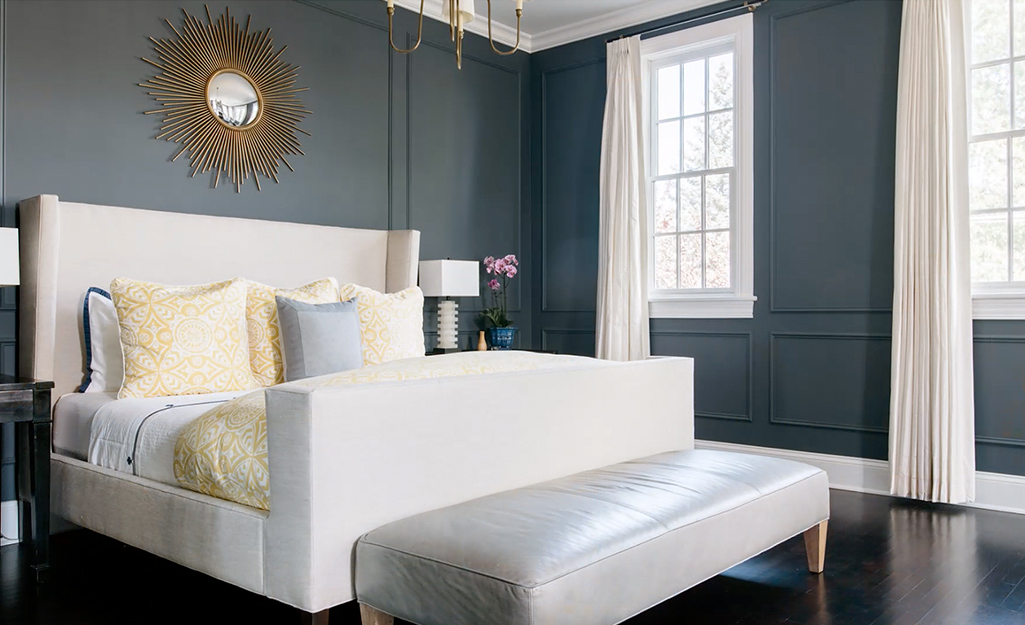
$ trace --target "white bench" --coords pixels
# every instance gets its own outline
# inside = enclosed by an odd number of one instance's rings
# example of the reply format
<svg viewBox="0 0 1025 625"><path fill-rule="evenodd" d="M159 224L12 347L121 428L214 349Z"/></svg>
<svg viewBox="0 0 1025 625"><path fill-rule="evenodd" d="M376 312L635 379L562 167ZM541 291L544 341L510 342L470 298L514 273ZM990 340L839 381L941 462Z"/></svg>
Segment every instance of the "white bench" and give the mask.
<svg viewBox="0 0 1025 625"><path fill-rule="evenodd" d="M829 502L827 475L817 468L786 460L717 451L691 450L657 455L486 497L418 515L383 526L360 539L356 548L355 583L364 625L389 625L395 616L418 625L615 625L802 532L812 573L823 571Z"/></svg>

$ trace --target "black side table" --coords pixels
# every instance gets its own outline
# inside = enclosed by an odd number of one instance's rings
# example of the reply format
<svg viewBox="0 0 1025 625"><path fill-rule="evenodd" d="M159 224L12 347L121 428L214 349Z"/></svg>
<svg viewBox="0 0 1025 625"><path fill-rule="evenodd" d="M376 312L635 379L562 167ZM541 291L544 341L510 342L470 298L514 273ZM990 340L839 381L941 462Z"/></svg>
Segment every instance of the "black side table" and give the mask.
<svg viewBox="0 0 1025 625"><path fill-rule="evenodd" d="M24 502L21 529L22 541L31 539L33 554L32 563L38 581L42 578L49 566L50 469L51 433L51 391L54 387L53 382L29 380L0 375L0 423L16 423L16 458L18 499Z"/></svg>

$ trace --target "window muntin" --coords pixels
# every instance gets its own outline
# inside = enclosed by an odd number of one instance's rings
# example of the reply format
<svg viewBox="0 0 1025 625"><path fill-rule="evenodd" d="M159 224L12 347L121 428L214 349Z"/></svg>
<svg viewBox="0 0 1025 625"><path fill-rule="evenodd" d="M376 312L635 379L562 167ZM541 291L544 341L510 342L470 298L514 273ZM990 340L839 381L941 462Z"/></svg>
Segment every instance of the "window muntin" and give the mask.
<svg viewBox="0 0 1025 625"><path fill-rule="evenodd" d="M650 186L653 207L652 286L656 293L732 292L735 282L735 252L734 237L737 208L736 177L736 55L733 43L720 43L654 62L650 65L652 158Z"/></svg>
<svg viewBox="0 0 1025 625"><path fill-rule="evenodd" d="M971 256L972 278L977 291L1025 290L1025 0L971 0L969 52L969 200L971 227Z"/></svg>

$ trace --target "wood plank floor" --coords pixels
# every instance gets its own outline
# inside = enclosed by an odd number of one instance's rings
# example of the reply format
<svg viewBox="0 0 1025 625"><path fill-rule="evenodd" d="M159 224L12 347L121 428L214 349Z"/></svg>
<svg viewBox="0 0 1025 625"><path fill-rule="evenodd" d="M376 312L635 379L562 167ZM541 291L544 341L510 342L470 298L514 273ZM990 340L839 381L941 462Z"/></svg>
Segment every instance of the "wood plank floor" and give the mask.
<svg viewBox="0 0 1025 625"><path fill-rule="evenodd" d="M904 501L890 498L834 491L825 575L807 574L800 536L629 621L631 625L1025 625L1025 516ZM53 550L56 567L52 582L37 588L26 568L26 550L17 545L0 548L0 623L7 625L101 625L241 623L299 624L299 612L86 531L55 536ZM358 625L358 609L351 604L332 610L331 625Z"/></svg>

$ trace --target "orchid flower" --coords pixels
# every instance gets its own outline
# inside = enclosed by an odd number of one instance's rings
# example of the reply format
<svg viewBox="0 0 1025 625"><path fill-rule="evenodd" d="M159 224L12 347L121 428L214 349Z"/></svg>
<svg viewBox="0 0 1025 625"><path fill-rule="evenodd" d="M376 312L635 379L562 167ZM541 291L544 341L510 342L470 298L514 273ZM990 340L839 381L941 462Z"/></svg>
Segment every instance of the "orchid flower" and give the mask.
<svg viewBox="0 0 1025 625"><path fill-rule="evenodd" d="M483 265L488 274L496 276L488 281L487 285L493 294L493 306L482 311L481 315L495 327L508 327L512 324L508 317L508 294L509 280L515 277L518 273L519 261L513 253L502 257L487 256L483 260Z"/></svg>

